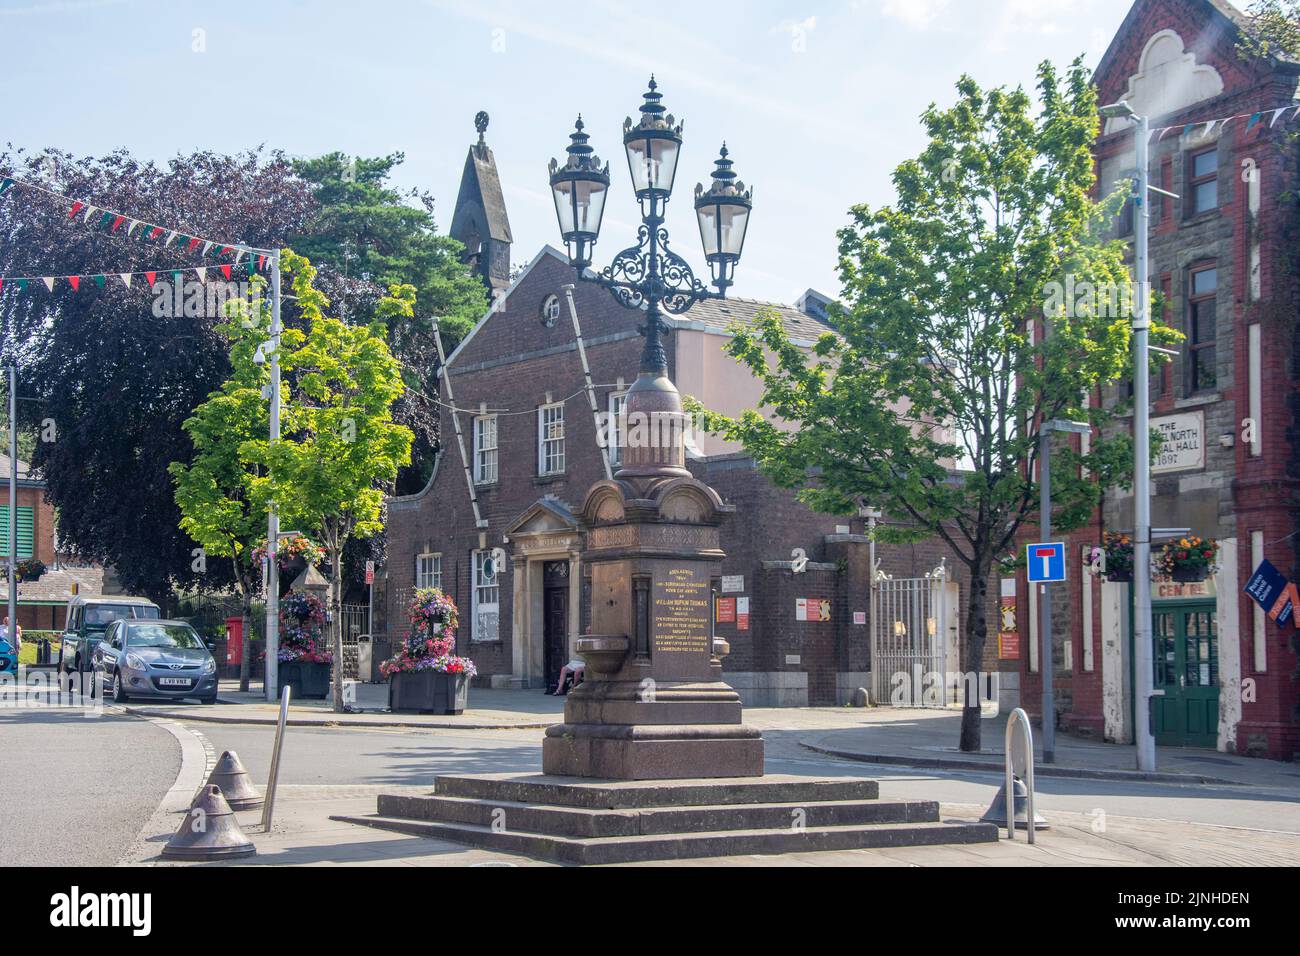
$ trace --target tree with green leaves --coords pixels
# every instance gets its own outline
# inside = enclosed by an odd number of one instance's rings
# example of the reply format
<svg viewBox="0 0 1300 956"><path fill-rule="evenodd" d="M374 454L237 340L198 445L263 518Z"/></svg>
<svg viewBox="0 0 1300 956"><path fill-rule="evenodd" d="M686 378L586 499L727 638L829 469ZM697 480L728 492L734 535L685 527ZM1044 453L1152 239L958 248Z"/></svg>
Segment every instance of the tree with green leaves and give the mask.
<svg viewBox="0 0 1300 956"><path fill-rule="evenodd" d="M810 354L790 340L775 315L736 333L728 350L763 382L767 417L754 410L735 420L715 419L713 427L742 442L768 474L818 510L846 514L871 505L887 515L880 539L904 543L939 536L970 572L961 666L967 673L981 672L988 628L989 581L998 558L1014 547L1022 529L1038 518L1039 489L1035 478L1041 425L1053 419L1088 420L1098 430L1087 455L1063 447L1053 460L1054 526L1065 531L1087 522L1102 488L1123 482L1131 464L1132 438L1105 427L1114 413L1085 397L1128 373L1130 366L1131 282L1121 242L1104 238L1122 197L1095 202L1092 150L1099 122L1095 88L1078 60L1062 76L1047 62L1038 68L1039 109L1022 89L983 89L967 76L959 80L955 105L928 108L921 119L930 143L918 158L903 163L893 175L898 203L879 209L859 205L839 237L844 304L833 318L837 333L824 336ZM960 737L963 751L980 750L980 701L966 701Z"/></svg>
<svg viewBox="0 0 1300 956"><path fill-rule="evenodd" d="M175 483L175 499L181 513L180 527L203 549L203 557L228 559L234 585L240 599L245 647L240 669L240 690L248 691L251 654L247 652L251 630L253 601L260 587L261 571L253 552L266 541L267 513L265 502L256 500L251 489L258 466L249 463L241 452L244 443L261 439L269 434L269 407L262 390L271 382L267 365L254 362L255 352L269 336L269 309L263 297L251 300L231 300L229 321L217 329L229 340L232 375L182 424L195 449L189 463L173 462L169 469ZM291 344L301 338L301 332L286 329L285 338ZM259 276L253 280L259 289L266 284Z"/></svg>
<svg viewBox="0 0 1300 956"><path fill-rule="evenodd" d="M319 207L300 235L289 244L331 275L327 290L346 322L365 325L378 318L385 323L390 348L402 363L407 389L394 411L398 421L409 426L415 435L412 464L400 473L395 491L400 494L416 493L428 482L438 448L437 409L430 397L437 395L438 362L432 317L438 317L444 347L448 354L482 316L489 305L485 286L460 259L464 247L456 240L437 232L432 195L420 190L400 191L388 185L394 171L405 159L401 152L375 158L351 157L337 151L314 159L294 161L293 170L310 185ZM376 305L393 284L415 287L415 307L410 315L379 315Z"/></svg>
<svg viewBox="0 0 1300 956"><path fill-rule="evenodd" d="M412 432L393 420L392 407L405 391L400 366L386 343L384 322L408 319L414 311L416 290L408 285L395 285L377 305L375 321L367 326L350 325L324 314L330 301L312 285L316 270L306 258L284 249L281 268L291 277L293 292L309 325L306 332L282 343L285 396L282 439L272 446L264 435L243 443L241 453L248 463L262 466L249 484L253 500L265 504L274 499L286 523L313 532L325 551L330 565L330 601L334 655L334 708L342 711L342 634L341 609L344 549L352 538L368 539L384 531L383 497L411 456Z"/></svg>
<svg viewBox="0 0 1300 956"><path fill-rule="evenodd" d="M1300 0L1255 0L1248 9L1250 19L1243 32L1243 45L1246 51L1254 55L1294 60L1300 57Z"/></svg>

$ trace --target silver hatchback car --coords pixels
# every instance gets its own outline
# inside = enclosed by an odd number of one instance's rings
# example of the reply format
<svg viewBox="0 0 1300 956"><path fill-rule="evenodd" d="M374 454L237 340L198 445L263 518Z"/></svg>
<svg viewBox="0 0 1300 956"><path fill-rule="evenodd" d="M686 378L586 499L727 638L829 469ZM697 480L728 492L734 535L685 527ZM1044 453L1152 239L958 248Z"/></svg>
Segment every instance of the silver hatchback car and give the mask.
<svg viewBox="0 0 1300 956"><path fill-rule="evenodd" d="M119 620L111 623L93 654L94 666L103 668L104 680L111 685L113 701L120 703L134 697L193 698L204 704L215 704L218 691L217 667L209 648L194 628L185 622L162 620Z"/></svg>

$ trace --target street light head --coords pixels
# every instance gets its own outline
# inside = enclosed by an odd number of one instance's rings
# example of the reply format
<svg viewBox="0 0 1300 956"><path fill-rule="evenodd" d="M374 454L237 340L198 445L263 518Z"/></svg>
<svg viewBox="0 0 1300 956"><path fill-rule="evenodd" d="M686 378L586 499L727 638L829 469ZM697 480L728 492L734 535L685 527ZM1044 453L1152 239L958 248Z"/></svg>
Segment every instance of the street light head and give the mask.
<svg viewBox="0 0 1300 956"><path fill-rule="evenodd" d="M1115 118L1136 117L1137 113L1129 103L1125 101L1121 101L1116 103L1101 107L1100 111L1101 115L1107 118Z"/></svg>
<svg viewBox="0 0 1300 956"><path fill-rule="evenodd" d="M589 143L580 114L567 149L567 160L562 166L553 158L550 164L550 181L561 233L572 264L580 269L590 265L593 249L600 231L604 205L610 181L608 163L603 165Z"/></svg>
<svg viewBox="0 0 1300 956"><path fill-rule="evenodd" d="M752 205L752 190L746 188L743 182L738 180L724 142L712 176L713 182L707 191L702 184L696 186L695 204L705 256L711 268L714 286L723 294L733 284L735 269L742 252Z"/></svg>
<svg viewBox="0 0 1300 956"><path fill-rule="evenodd" d="M641 115L637 124L629 117L624 123L624 142L634 189L639 200L649 202L652 212L658 203L666 202L672 191L682 140L683 124L667 113L652 75L640 109Z"/></svg>

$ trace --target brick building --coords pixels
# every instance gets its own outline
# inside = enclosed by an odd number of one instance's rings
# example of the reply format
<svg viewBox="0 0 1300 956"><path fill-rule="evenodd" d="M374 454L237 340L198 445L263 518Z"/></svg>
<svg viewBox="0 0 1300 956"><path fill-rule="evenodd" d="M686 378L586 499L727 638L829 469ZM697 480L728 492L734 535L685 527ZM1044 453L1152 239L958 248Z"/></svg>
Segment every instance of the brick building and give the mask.
<svg viewBox="0 0 1300 956"><path fill-rule="evenodd" d="M37 473L33 473L27 462L19 460L17 475L16 548L18 562L35 557L47 566L47 572L39 580L20 583L18 589L18 623L26 630L57 630L63 628L67 603L76 589L82 593L97 593L102 585L103 572L99 568L78 562L75 567L67 567L58 550L54 509L45 498L45 480ZM7 455L0 455L0 534L0 563L8 565L8 485L10 461Z"/></svg>
<svg viewBox="0 0 1300 956"><path fill-rule="evenodd" d="M440 377L442 451L429 484L420 494L388 500L388 563L378 595L393 633L401 633L405 602L414 586L438 586L451 595L461 610L460 652L475 659L482 683L500 687L540 688L554 682L590 618L590 582L582 562L584 534L574 515L590 487L618 470L617 442L603 441L637 372L642 342L636 317L596 286L578 282L573 292L581 339L569 312L565 290L577 279L565 255L547 246L498 295L492 308L447 360ZM751 460L716 436L698 435L690 468L737 510L721 531L726 561L717 601L716 628L732 645L725 676L748 704L838 705L870 683L872 616L866 520L816 514L762 477ZM823 318L827 297L809 290L802 309L740 298L703 303L682 317L666 316L669 373L680 390L718 412L733 415L758 405L762 385L723 351L733 322L751 323L762 310L776 309L792 338L809 346L829 328ZM949 557L945 580L923 581L945 559L939 547L892 548L881 545L878 556L882 571L896 579L922 579L914 603L889 626L940 649L933 666L940 673L957 670L957 625L965 581ZM465 175L495 182L490 153L480 141ZM1014 693L1017 674L1011 672L1000 691ZM504 209L487 209L487 219L505 222Z"/></svg>
<svg viewBox="0 0 1300 956"><path fill-rule="evenodd" d="M1219 571L1203 584L1179 584L1158 576L1153 583L1154 685L1165 694L1153 703L1152 723L1158 742L1291 758L1299 748L1294 630L1278 628L1241 591L1254 570L1266 558L1295 581L1300 573L1296 495L1300 464L1296 439L1296 151L1291 116L1273 111L1297 103L1298 64L1248 58L1238 47L1244 16L1224 0L1137 0L1095 74L1101 103L1127 101L1154 126L1150 159L1151 183L1181 198L1151 197L1151 282L1164 296L1164 321L1187 335L1177 357L1152 378L1152 423L1169 441L1153 468L1153 526L1180 529L1220 542ZM1133 664L1130 584L1108 582L1085 566L1087 553L1107 531L1133 531L1133 495L1109 494L1091 526L1073 536L1070 582L1059 587L1053 606L1056 720L1065 729L1125 744L1133 741ZM1025 703L1036 714L1042 709L1036 597L1022 578L1003 590L1015 602L1020 631L1029 635L1022 676ZM1126 121L1110 119L1094 150L1102 190L1109 193L1135 166L1134 136ZM1133 235L1131 210L1116 222L1116 235ZM1132 393L1111 390L1093 400L1109 402Z"/></svg>

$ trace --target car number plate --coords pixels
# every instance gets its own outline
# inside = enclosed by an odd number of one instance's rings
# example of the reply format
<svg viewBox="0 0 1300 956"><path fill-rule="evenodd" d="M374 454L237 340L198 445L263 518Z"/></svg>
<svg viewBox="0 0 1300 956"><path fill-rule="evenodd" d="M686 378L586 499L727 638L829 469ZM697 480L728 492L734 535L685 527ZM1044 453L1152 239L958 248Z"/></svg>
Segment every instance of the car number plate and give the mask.
<svg viewBox="0 0 1300 956"><path fill-rule="evenodd" d="M162 686L188 686L193 682L188 678L165 677L159 678L158 683Z"/></svg>

